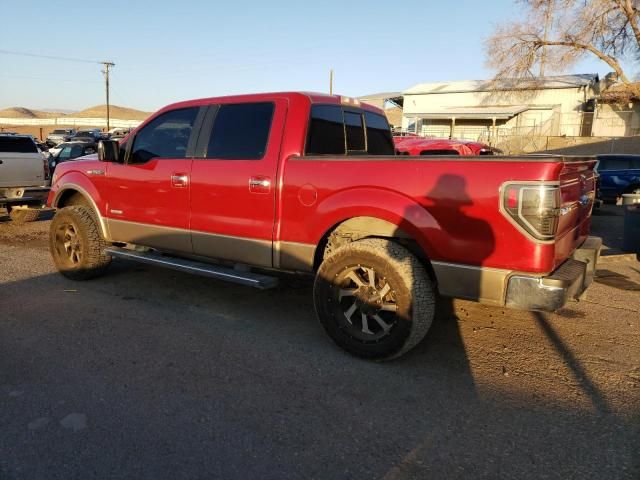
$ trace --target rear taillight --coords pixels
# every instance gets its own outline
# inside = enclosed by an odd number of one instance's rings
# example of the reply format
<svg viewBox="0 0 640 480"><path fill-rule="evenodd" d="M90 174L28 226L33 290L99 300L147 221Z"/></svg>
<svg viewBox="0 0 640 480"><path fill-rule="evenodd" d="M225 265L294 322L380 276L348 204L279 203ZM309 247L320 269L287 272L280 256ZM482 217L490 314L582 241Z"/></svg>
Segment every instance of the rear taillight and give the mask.
<svg viewBox="0 0 640 480"><path fill-rule="evenodd" d="M44 180L49 180L50 176L50 170L49 168L48 159L43 158Z"/></svg>
<svg viewBox="0 0 640 480"><path fill-rule="evenodd" d="M503 186L501 198L501 211L509 220L536 240L547 241L553 240L556 234L559 222L561 198L559 186L540 183L510 183Z"/></svg>

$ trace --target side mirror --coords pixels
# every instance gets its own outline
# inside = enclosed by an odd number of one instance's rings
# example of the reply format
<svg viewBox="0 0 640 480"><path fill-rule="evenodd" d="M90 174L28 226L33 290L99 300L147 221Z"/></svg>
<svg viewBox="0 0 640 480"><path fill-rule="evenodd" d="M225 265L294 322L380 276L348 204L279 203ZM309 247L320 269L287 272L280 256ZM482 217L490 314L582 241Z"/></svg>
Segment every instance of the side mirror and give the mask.
<svg viewBox="0 0 640 480"><path fill-rule="evenodd" d="M122 160L119 157L120 149L119 142L112 140L101 140L98 144L98 157L99 161L106 162L113 162L118 163Z"/></svg>

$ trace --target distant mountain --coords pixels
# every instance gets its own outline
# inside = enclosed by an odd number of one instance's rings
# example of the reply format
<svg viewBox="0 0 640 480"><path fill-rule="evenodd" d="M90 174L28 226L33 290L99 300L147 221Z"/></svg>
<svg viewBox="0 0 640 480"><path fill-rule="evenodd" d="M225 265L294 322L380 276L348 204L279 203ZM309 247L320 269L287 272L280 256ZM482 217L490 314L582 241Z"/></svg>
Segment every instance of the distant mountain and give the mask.
<svg viewBox="0 0 640 480"><path fill-rule="evenodd" d="M37 108L39 111L56 113L57 114L63 114L68 115L66 114L71 114L77 111L78 110L69 109L51 108L47 108L41 107L43 108Z"/></svg>
<svg viewBox="0 0 640 480"><path fill-rule="evenodd" d="M11 107L4 109L0 110L0 118L14 118L37 119L55 118L64 115L59 112L49 112L40 110L30 109L22 107Z"/></svg>
<svg viewBox="0 0 640 480"><path fill-rule="evenodd" d="M99 105L80 111L62 110L53 111L39 110L22 107L11 107L0 110L0 118L44 119L68 116L74 118L102 118L106 117L106 105ZM127 120L143 120L150 116L152 113L110 104L110 117L114 119Z"/></svg>
<svg viewBox="0 0 640 480"><path fill-rule="evenodd" d="M110 105L110 117L115 119L128 120L143 120L150 116L152 112L146 112L134 109L114 105ZM69 116L81 118L99 118L106 117L106 105L98 105L69 115Z"/></svg>

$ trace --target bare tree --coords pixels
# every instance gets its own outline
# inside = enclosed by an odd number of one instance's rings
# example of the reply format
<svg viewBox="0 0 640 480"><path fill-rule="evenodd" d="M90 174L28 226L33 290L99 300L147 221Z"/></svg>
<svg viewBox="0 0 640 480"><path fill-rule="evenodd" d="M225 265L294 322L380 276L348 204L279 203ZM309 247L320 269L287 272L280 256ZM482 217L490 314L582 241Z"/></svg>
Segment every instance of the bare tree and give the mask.
<svg viewBox="0 0 640 480"><path fill-rule="evenodd" d="M534 78L534 68L539 66L540 72L548 71L562 72L579 60L591 55L606 63L616 74L627 96L640 97L640 87L633 81L631 73L623 68L626 59L635 63L640 61L640 0L516 0L526 8L525 20L513 22L497 27L495 32L486 42L487 65L496 71L495 79Z"/></svg>

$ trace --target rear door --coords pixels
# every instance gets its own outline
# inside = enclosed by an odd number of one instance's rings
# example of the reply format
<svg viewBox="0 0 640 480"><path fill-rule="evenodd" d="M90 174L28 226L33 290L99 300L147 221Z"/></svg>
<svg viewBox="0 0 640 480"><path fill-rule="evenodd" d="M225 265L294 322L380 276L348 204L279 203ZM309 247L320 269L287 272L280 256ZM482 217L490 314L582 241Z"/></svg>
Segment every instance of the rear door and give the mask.
<svg viewBox="0 0 640 480"><path fill-rule="evenodd" d="M201 138L198 143L196 156L193 160L191 191L191 225L194 254L260 266L272 267L272 247L275 212L278 161L286 114L287 104L283 98L270 101L235 103L223 103L211 106L203 124Z"/></svg>
<svg viewBox="0 0 640 480"><path fill-rule="evenodd" d="M111 237L115 241L127 242L182 253L192 253L189 226L189 207L191 160L199 125L205 110L198 107L188 107L164 112L149 122L128 141L125 164L111 163L107 165L107 180L106 211Z"/></svg>
<svg viewBox="0 0 640 480"><path fill-rule="evenodd" d="M44 172L44 161L35 144L30 138L7 135L0 135L0 187L20 187L41 186L45 183Z"/></svg>

